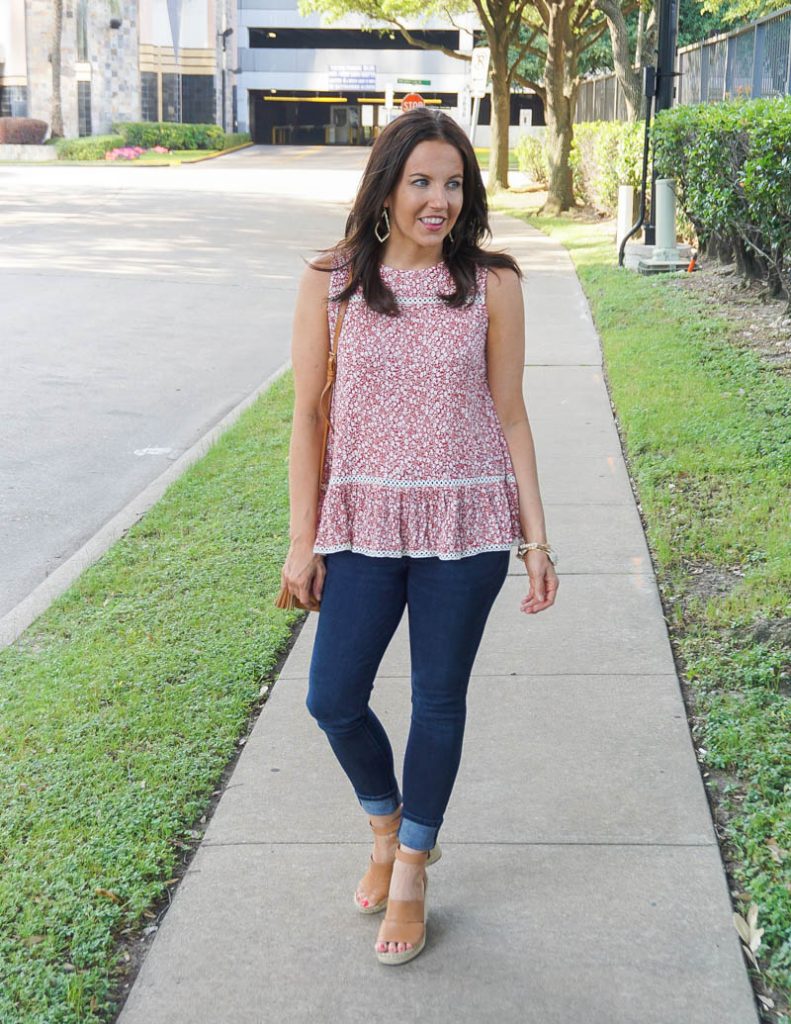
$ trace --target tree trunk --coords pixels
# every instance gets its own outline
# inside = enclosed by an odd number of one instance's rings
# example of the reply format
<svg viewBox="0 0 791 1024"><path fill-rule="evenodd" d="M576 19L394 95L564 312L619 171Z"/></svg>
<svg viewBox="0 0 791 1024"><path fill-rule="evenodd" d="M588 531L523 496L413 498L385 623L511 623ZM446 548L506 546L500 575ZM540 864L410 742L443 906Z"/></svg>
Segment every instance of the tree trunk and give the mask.
<svg viewBox="0 0 791 1024"><path fill-rule="evenodd" d="M62 114L61 81L61 43L63 23L63 0L54 0L54 17L53 38L51 55L52 83L51 127L50 133L52 138L62 138L64 134Z"/></svg>
<svg viewBox="0 0 791 1024"><path fill-rule="evenodd" d="M729 265L735 263L735 255L732 238L715 234L709 234L702 243L701 248L703 252L725 265ZM699 232L699 238L703 238L703 234Z"/></svg>
<svg viewBox="0 0 791 1024"><path fill-rule="evenodd" d="M641 5L638 12L638 21L636 35L636 45L635 50L637 63L642 64L640 57L642 52L645 23L645 11L642 5Z"/></svg>
<svg viewBox="0 0 791 1024"><path fill-rule="evenodd" d="M743 238L738 235L734 235L734 246L737 269L740 275L745 281L760 280L765 277L766 270L763 259L749 247Z"/></svg>
<svg viewBox="0 0 791 1024"><path fill-rule="evenodd" d="M658 41L658 28L657 5L655 1L646 19L644 30L640 37L637 49L637 57L636 62L641 67L651 64L656 65Z"/></svg>
<svg viewBox="0 0 791 1024"><path fill-rule="evenodd" d="M619 0L596 0L596 7L606 18L610 35L615 73L624 95L627 111L627 121L634 122L642 117L642 85L640 72L633 69L630 49L628 29Z"/></svg>
<svg viewBox="0 0 791 1024"><path fill-rule="evenodd" d="M570 36L569 11L553 4L550 8L550 19L547 28L547 55L544 75L546 92L545 111L547 125L546 144L549 171L548 196L541 212L548 215L555 215L574 206L572 175L569 160L573 130L573 104L575 100L575 90L571 84L576 70L572 51L566 48L566 38Z"/></svg>
<svg viewBox="0 0 791 1024"><path fill-rule="evenodd" d="M509 58L506 19L508 11L506 5L500 5L499 16L495 18L487 32L491 55L490 60L492 91L491 98L490 149L489 170L487 191L491 194L508 188L510 102L511 80L509 72Z"/></svg>

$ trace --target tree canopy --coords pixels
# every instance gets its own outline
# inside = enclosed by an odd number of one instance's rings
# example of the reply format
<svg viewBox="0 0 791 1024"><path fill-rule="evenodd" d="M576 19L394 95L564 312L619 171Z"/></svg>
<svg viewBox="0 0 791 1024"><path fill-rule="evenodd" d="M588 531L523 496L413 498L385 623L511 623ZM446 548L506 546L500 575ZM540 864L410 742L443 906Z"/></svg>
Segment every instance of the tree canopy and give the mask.
<svg viewBox="0 0 791 1024"><path fill-rule="evenodd" d="M695 0L686 0L700 7L701 14L715 16L722 25L730 29L738 27L788 6L787 0L703 0L700 4Z"/></svg>

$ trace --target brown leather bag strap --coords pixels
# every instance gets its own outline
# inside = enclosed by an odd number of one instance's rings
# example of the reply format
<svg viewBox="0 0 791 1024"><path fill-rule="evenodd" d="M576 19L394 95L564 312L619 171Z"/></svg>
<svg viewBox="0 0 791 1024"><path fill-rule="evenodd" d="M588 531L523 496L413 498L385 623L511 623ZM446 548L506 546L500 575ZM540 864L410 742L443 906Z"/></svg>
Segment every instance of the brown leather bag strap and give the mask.
<svg viewBox="0 0 791 1024"><path fill-rule="evenodd" d="M337 315L332 346L328 354L326 383L320 397L320 406L325 420L321 455L319 465L319 487L321 482L328 438L328 433L331 426L329 415L331 404L333 387L336 375L338 343L346 310L348 299L341 304ZM350 283L351 277L350 273L346 286ZM325 395L327 399L325 408Z"/></svg>

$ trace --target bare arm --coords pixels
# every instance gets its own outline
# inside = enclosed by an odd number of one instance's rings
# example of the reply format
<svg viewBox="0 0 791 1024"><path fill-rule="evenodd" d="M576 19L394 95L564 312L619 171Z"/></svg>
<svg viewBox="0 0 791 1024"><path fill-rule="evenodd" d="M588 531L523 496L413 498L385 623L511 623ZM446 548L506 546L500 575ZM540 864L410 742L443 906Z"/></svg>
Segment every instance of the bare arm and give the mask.
<svg viewBox="0 0 791 1024"><path fill-rule="evenodd" d="M487 284L487 305L489 316L487 343L487 370L489 386L500 424L507 442L517 482L522 533L526 541L548 542L539 486L534 443L522 392L524 368L525 338L524 304L520 279L512 270L503 269L489 272ZM539 611L553 603L558 584L554 568L545 552L535 550L528 553L525 562L531 582L531 592L521 606L526 611Z"/></svg>
<svg viewBox="0 0 791 1024"><path fill-rule="evenodd" d="M327 358L330 344L327 316L327 302L330 274L309 265L303 273L297 294L293 325L291 351L295 394L289 455L290 537L291 543L283 571L283 581L303 603L309 603L311 594L320 599L324 576L323 558L313 554L317 525L319 462L321 457L324 422L320 407L320 397L326 382Z"/></svg>

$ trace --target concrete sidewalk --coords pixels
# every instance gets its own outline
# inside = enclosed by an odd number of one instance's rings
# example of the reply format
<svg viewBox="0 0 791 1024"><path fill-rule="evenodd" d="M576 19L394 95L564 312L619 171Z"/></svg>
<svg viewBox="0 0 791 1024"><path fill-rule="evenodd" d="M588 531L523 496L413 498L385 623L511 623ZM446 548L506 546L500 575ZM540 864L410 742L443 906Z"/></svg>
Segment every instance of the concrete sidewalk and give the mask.
<svg viewBox="0 0 791 1024"><path fill-rule="evenodd" d="M519 221L497 217L495 243L511 250L526 271L527 345L525 385L550 539L560 552L560 588L556 606L533 617L518 612L528 582L516 559L491 616L471 679L464 758L440 838L445 856L430 869L428 944L420 958L398 969L378 965L372 949L381 918L357 915L351 897L371 850L366 820L326 741L304 707L307 671L317 618L311 614L266 704L118 1020L122 1024L261 1024L265 1022L494 1022L528 1024L753 1024L759 1020L732 916L726 880L687 723L659 596L602 375L600 346L570 258L560 246ZM409 720L409 657L405 616L381 666L372 704L388 729L400 764Z"/></svg>

